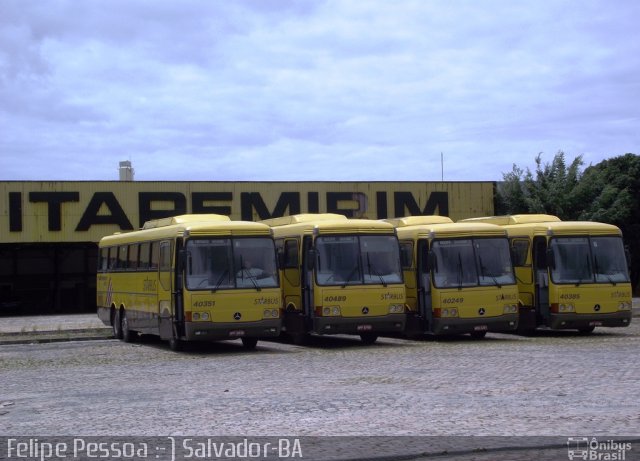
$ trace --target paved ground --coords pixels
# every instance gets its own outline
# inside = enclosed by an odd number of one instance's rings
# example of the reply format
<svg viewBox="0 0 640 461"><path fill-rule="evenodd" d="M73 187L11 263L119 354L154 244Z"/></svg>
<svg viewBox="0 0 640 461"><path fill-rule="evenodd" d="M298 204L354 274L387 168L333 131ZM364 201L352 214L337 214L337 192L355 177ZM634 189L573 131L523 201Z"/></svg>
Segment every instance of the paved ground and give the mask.
<svg viewBox="0 0 640 461"><path fill-rule="evenodd" d="M579 436L603 440L627 438L634 445L623 458L629 460L640 454L640 321L636 318L630 327L619 329L597 328L593 335L541 332L533 337L492 334L484 340L410 341L385 337L370 348L349 337L319 337L305 347L273 342L260 342L256 351L245 351L238 342L225 342L199 347L176 355L163 342L151 341L133 345L111 340L25 344L0 345L0 434L75 436L138 436L143 440L155 436L184 436L301 437L306 459L433 459L485 460L492 459L567 459L567 437ZM75 316L60 322L60 330L96 329L108 334L94 318ZM15 335L18 323L0 319L4 339ZM41 324L31 319L38 332L57 322L50 318ZM521 439L516 436L547 436Z"/></svg>

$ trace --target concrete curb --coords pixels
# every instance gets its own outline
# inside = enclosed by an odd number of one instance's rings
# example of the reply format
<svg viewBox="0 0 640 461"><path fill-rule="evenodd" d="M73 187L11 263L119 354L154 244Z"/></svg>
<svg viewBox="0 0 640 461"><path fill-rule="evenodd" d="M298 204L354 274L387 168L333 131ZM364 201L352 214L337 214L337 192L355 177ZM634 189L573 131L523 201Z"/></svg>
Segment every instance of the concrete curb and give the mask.
<svg viewBox="0 0 640 461"><path fill-rule="evenodd" d="M98 329L93 328L89 329L80 329L47 331L15 332L10 332L0 333L0 345L19 344L30 344L75 341L84 341L109 339L113 338L113 333L110 328Z"/></svg>

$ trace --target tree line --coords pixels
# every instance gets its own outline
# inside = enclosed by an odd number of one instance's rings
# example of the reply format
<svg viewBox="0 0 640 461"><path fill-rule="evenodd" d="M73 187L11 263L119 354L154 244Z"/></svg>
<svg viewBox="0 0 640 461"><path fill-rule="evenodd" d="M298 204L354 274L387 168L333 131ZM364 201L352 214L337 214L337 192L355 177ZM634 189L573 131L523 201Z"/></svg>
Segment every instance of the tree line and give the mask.
<svg viewBox="0 0 640 461"><path fill-rule="evenodd" d="M511 172L503 173L503 182L498 184L496 198L496 214L541 213L556 215L564 221L574 220L597 221L616 225L622 230L625 242L631 254L631 279L635 294L640 293L640 203L640 156L630 153L609 159L583 169L584 163L582 156L578 156L568 165L563 151L559 151L550 162L543 163L542 154L538 154L535 159L536 169L532 172L528 167L524 169L514 164Z"/></svg>

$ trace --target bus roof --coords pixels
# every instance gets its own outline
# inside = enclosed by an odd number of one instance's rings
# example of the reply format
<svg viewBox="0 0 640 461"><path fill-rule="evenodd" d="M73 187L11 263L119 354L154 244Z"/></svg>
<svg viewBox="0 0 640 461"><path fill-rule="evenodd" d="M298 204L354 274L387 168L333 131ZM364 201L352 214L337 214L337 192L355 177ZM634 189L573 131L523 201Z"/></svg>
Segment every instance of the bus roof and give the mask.
<svg viewBox="0 0 640 461"><path fill-rule="evenodd" d="M397 233L399 238L411 238L415 239L420 238L458 238L481 237L506 237L507 233L503 227L488 223L439 223L428 225L428 224L408 226L397 228Z"/></svg>
<svg viewBox="0 0 640 461"><path fill-rule="evenodd" d="M221 221L231 221L228 216L216 214L193 214L189 215L182 215L152 220L145 222L142 229L149 229L179 224L202 222Z"/></svg>
<svg viewBox="0 0 640 461"><path fill-rule="evenodd" d="M609 235L613 234L617 235L621 235L620 229L614 225L592 221L562 221L556 216L544 214L519 214L511 215L473 218L460 220L459 223L478 223L482 222L496 224L504 227L510 235L514 236L519 234L526 235Z"/></svg>
<svg viewBox="0 0 640 461"><path fill-rule="evenodd" d="M516 214L514 215L493 216L470 218L457 221L460 222L482 222L494 224L502 226L510 225L536 223L551 222L557 222L562 221L557 216L545 214Z"/></svg>
<svg viewBox="0 0 640 461"><path fill-rule="evenodd" d="M385 219L384 221L388 222L398 228L402 227L418 225L424 225L446 223L451 223L453 222L449 217L436 215L430 215L426 216L411 216L400 218L395 218Z"/></svg>
<svg viewBox="0 0 640 461"><path fill-rule="evenodd" d="M346 216L338 214L330 213L315 214L309 213L307 214L300 214L268 219L259 221L260 222L272 227L303 223L312 223L320 221L345 221L347 220Z"/></svg>
<svg viewBox="0 0 640 461"><path fill-rule="evenodd" d="M520 234L535 235L563 235L567 236L574 235L622 235L620 230L617 226L605 223L589 221L561 221L557 222L536 222L521 224L504 226L510 236L515 236Z"/></svg>
<svg viewBox="0 0 640 461"><path fill-rule="evenodd" d="M229 217L218 215L183 215L163 220L158 220L160 225L153 226L139 230L115 234L104 237L100 240L100 246L133 243L143 241L188 236L272 236L272 230L264 224L245 221L232 221L228 219L219 219Z"/></svg>
<svg viewBox="0 0 640 461"><path fill-rule="evenodd" d="M322 234L337 234L380 233L393 234L394 230L393 226L389 223L377 220L361 219L348 219L342 215L328 213L324 214L307 214L288 216L260 221L260 222L271 226L275 236L279 237L291 235L309 234L315 232Z"/></svg>

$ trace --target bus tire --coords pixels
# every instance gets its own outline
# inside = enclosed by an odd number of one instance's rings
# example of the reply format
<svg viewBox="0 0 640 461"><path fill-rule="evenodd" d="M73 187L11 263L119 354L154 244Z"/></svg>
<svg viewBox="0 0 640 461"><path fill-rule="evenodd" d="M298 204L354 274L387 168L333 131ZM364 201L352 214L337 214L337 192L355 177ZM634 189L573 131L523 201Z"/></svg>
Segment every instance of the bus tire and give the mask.
<svg viewBox="0 0 640 461"><path fill-rule="evenodd" d="M252 350L255 349L257 344L258 340L257 338L244 338L244 336L241 340L244 348L248 350Z"/></svg>
<svg viewBox="0 0 640 461"><path fill-rule="evenodd" d="M290 333L289 336L291 338L291 342L295 345L299 346L303 346L307 344L308 334L306 333Z"/></svg>
<svg viewBox="0 0 640 461"><path fill-rule="evenodd" d="M471 338L476 339L483 339L486 335L487 331L474 331L470 333Z"/></svg>
<svg viewBox="0 0 640 461"><path fill-rule="evenodd" d="M120 310L114 308L113 310L112 319L112 324L113 332L115 339L122 339L122 333L121 314Z"/></svg>
<svg viewBox="0 0 640 461"><path fill-rule="evenodd" d="M122 340L127 343L134 342L136 338L136 332L131 330L129 326L129 322L127 316L126 311L123 310L121 316L121 328Z"/></svg>
<svg viewBox="0 0 640 461"><path fill-rule="evenodd" d="M169 346L171 350L175 352L179 352L183 350L184 346L184 345L183 341L177 338L173 337L169 340Z"/></svg>
<svg viewBox="0 0 640 461"><path fill-rule="evenodd" d="M374 344L378 338L378 335L374 333L363 333L359 335L363 344L369 345Z"/></svg>
<svg viewBox="0 0 640 461"><path fill-rule="evenodd" d="M580 335L586 335L590 334L594 331L595 327L594 325L582 328L581 328L578 330Z"/></svg>

